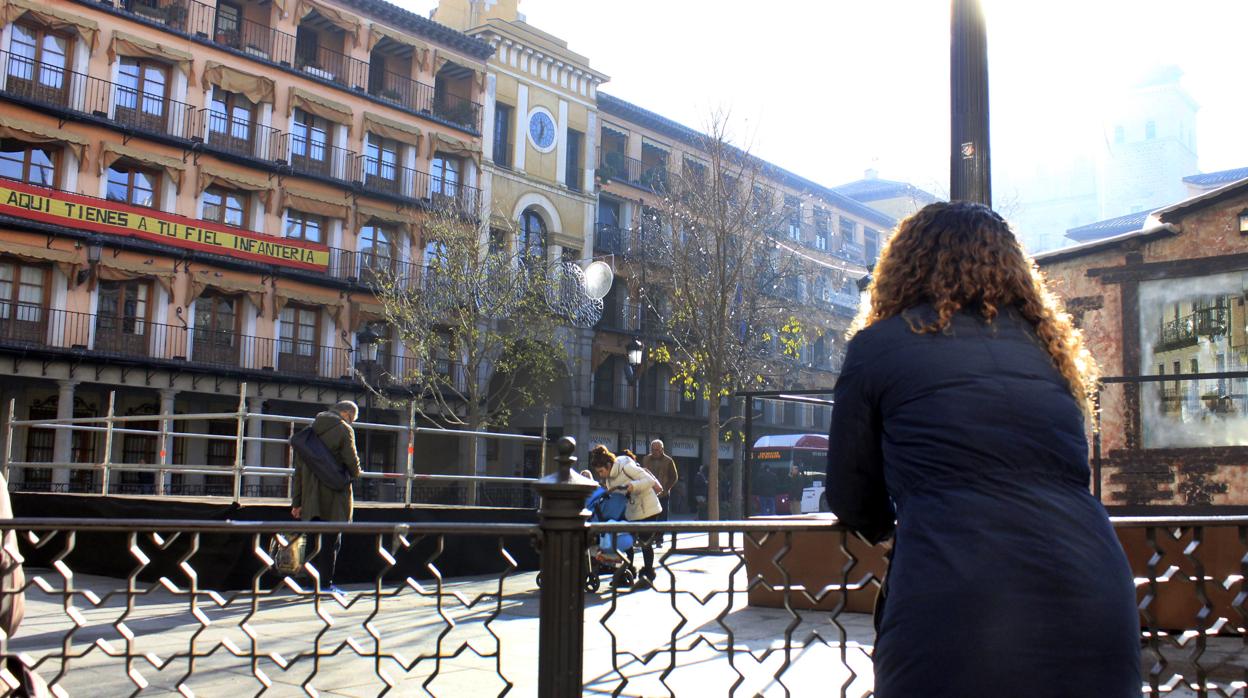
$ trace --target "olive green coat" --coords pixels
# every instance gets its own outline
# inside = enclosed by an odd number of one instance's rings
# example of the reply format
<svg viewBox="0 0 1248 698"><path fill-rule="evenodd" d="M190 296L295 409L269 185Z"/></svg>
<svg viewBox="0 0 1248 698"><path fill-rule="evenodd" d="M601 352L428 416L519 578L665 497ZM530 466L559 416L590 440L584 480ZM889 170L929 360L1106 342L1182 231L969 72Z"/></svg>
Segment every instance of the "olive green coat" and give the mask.
<svg viewBox="0 0 1248 698"><path fill-rule="evenodd" d="M301 509L300 518L305 521L317 519L328 521L351 521L353 514L353 496L351 486L343 491L335 491L324 485L297 454L294 459L295 472L292 489L292 507ZM327 411L319 413L311 426L328 449L354 478L359 478L361 471L353 427L336 412Z"/></svg>

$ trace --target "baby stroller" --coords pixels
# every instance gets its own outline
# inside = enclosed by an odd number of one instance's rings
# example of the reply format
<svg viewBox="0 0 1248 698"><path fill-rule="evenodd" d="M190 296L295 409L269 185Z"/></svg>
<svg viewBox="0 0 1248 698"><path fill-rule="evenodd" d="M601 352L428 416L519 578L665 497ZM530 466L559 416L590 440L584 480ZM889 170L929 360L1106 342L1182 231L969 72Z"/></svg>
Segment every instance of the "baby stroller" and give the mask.
<svg viewBox="0 0 1248 698"><path fill-rule="evenodd" d="M612 573L613 586L630 586L635 580L636 573L627 556L634 544L633 533L622 532L618 533L601 533L588 549L588 573L586 581L586 591L597 592L601 585L601 574ZM587 499L587 508L591 514L589 522L624 522L628 495L622 490L609 491L599 486Z"/></svg>

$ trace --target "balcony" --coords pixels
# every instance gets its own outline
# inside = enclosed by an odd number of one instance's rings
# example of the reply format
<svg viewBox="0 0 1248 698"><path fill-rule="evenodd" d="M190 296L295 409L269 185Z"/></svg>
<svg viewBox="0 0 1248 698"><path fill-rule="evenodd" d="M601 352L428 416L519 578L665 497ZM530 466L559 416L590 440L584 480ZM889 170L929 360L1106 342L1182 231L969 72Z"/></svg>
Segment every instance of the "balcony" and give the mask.
<svg viewBox="0 0 1248 698"><path fill-rule="evenodd" d="M658 161L645 161L628 157L618 151L604 150L600 148L599 153L598 175L601 179L619 181L643 190L657 193L666 190L668 182L668 173L666 162Z"/></svg>
<svg viewBox="0 0 1248 698"><path fill-rule="evenodd" d="M605 223L598 223L595 229L594 250L610 254L624 254L626 233L616 225Z"/></svg>
<svg viewBox="0 0 1248 698"><path fill-rule="evenodd" d="M292 133L286 133L281 136L283 158L295 174L336 180L351 183L359 181L358 160L359 156L355 152Z"/></svg>
<svg viewBox="0 0 1248 698"><path fill-rule="evenodd" d="M198 118L207 128L205 147L218 152L246 158L263 160L271 162L285 159L285 145L284 134L277 129L262 125L254 121L233 118L224 113L207 109L201 109Z"/></svg>
<svg viewBox="0 0 1248 698"><path fill-rule="evenodd" d="M479 214L481 203L481 190L464 184L430 176L430 207L436 210L449 212L467 218L476 218Z"/></svg>
<svg viewBox="0 0 1248 698"><path fill-rule="evenodd" d="M329 264L326 273L331 278L366 287L370 287L393 280L395 284L404 289L414 289L419 287L421 275L421 266L415 263L402 261L392 257L379 255L371 251L360 252L331 247Z"/></svg>
<svg viewBox="0 0 1248 698"><path fill-rule="evenodd" d="M331 49L319 46L305 51L296 51L294 65L299 70L307 74L338 85L349 90L365 91L368 84L368 63Z"/></svg>
<svg viewBox="0 0 1248 698"><path fill-rule="evenodd" d="M1159 341L1154 350L1159 352L1176 350L1197 345L1202 335L1213 339L1227 334L1228 316L1226 308L1200 308L1192 313L1162 324Z"/></svg>
<svg viewBox="0 0 1248 698"><path fill-rule="evenodd" d="M351 350L343 347L320 346L312 343L285 338L277 340L277 370L283 374L310 377L317 377L351 379Z"/></svg>
<svg viewBox="0 0 1248 698"><path fill-rule="evenodd" d="M190 105L150 93L141 93L134 88L78 73L56 65L40 62L5 51L0 51L0 59L4 66L3 82L0 93L8 98L58 110L73 112L101 119L107 119L123 129L154 135L171 137L188 141L200 135L198 110Z"/></svg>

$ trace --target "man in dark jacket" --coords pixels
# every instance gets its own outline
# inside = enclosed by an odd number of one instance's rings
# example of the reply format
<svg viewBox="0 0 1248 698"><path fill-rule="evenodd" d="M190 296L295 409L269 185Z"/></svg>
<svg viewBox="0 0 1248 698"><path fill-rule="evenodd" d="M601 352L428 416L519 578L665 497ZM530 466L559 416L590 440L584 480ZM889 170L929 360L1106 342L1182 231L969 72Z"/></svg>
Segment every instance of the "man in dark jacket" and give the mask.
<svg viewBox="0 0 1248 698"><path fill-rule="evenodd" d="M353 494L350 486L341 491L332 490L318 479L313 469L308 467L297 454L294 459L294 473L292 487L292 516L303 521L351 521L353 516ZM352 425L358 414L358 406L352 401L342 401L332 406L329 410L319 413L312 424L312 429L353 479L360 476L361 468ZM333 547L327 583L331 592L341 593L333 583L342 536L338 533Z"/></svg>

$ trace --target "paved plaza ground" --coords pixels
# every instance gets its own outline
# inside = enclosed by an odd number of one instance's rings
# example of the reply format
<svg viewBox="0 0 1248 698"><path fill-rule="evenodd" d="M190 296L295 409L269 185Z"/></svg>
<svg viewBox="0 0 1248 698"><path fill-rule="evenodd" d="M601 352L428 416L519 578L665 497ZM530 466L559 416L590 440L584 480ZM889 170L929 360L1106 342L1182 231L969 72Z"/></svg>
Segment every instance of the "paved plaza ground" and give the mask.
<svg viewBox="0 0 1248 698"><path fill-rule="evenodd" d="M74 574L73 588L90 594L76 597L68 612L60 592L63 576L54 570L32 568L26 620L11 646L36 660L65 646L71 659L59 685L75 697L132 695L142 684L142 695L244 696L265 695L375 696L392 686L389 696L536 696L538 645L538 589L534 572L518 573L504 578L501 603L497 577L448 580L439 596L429 583L392 584L377 598L369 585L349 585L346 597L314 596L286 588L254 600L248 595L204 593L194 597L156 583L127 603L124 580ZM654 589L613 595L607 587L587 597L584 666L587 695L658 696L727 696L738 680L735 696L867 695L872 686L869 654L874 638L869 615L802 612L747 607L745 593L723 594L730 577L739 591L745 584L745 568L738 555L684 553L671 552ZM1213 669L1209 678L1224 686L1244 675L1244 642L1237 638L1214 641L1202 661ZM1165 652L1177 668L1193 653L1191 644ZM39 673L50 680L62 670L59 658L41 664ZM684 536L682 549L701 545L701 536ZM1195 696L1195 692L1176 684L1169 696ZM730 658L726 652L730 632L737 650ZM783 649L786 631L792 639L788 654ZM325 657L308 656L316 646Z"/></svg>

